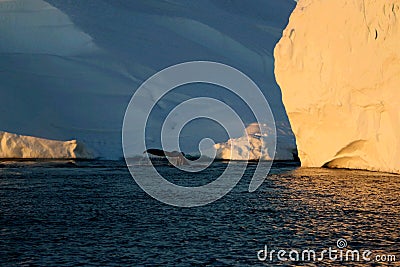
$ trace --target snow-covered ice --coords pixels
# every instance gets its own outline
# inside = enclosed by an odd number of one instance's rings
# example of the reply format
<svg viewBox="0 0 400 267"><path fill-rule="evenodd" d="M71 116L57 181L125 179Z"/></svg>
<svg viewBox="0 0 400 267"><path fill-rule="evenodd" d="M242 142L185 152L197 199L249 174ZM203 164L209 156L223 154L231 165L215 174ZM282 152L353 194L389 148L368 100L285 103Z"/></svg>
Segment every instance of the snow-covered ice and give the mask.
<svg viewBox="0 0 400 267"><path fill-rule="evenodd" d="M55 159L89 159L93 157L91 153L87 149L84 144L75 140L65 141L59 141L20 135L0 131L0 158L26 158L30 159L34 158Z"/></svg>
<svg viewBox="0 0 400 267"><path fill-rule="evenodd" d="M302 166L315 167L322 166L370 170L400 173L400 54L400 0L347 1L327 0L299 0L281 39L275 49L275 74L282 91L283 99L296 139Z"/></svg>
<svg viewBox="0 0 400 267"><path fill-rule="evenodd" d="M229 139L227 142L218 143L214 145L216 158L230 160L273 160L271 159L284 160L293 159L293 155L296 151L295 141L292 135L291 131L285 132L286 127L279 127L275 130L278 132L278 140L274 140L276 137L271 129L271 127L265 124L252 123L246 127L245 132L242 137ZM265 134L261 134L260 127L264 127L262 132ZM275 149L274 144L277 144Z"/></svg>
<svg viewBox="0 0 400 267"><path fill-rule="evenodd" d="M273 70L273 49L296 3L291 0L247 1L141 1L107 0L92 1L38 0L0 0L0 7L0 111L1 130L9 132L59 140L77 139L83 142L98 156L112 159L122 157L121 132L124 112L132 95L142 82L163 68L186 61L207 60L228 64L242 71L255 81L268 99L277 122L287 125L286 131L291 132L281 98L281 92L275 81ZM238 106L236 101L229 98L221 88L194 85L167 96L157 106L157 111L164 114L174 107L181 100L210 94L232 106ZM185 153L198 148L194 141L213 132L212 127L194 127L188 136L182 136L181 140ZM152 117L148 133L156 133L166 116L161 115ZM149 135L149 142L151 147L159 147L158 136ZM217 143L226 141L222 135L214 139ZM245 118L245 124L251 123L254 118Z"/></svg>

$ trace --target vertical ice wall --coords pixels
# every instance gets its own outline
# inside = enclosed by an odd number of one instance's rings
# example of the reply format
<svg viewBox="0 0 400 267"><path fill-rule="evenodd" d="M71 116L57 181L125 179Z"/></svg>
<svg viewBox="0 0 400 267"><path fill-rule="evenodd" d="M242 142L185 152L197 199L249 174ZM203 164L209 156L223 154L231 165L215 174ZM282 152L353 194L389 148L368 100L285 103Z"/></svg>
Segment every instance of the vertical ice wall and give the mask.
<svg viewBox="0 0 400 267"><path fill-rule="evenodd" d="M284 104L290 120L303 166L317 167L322 166L374 170L400 173L400 30L400 0L354 0L348 1L326 0L299 0L281 39L275 49L275 73L277 81L282 90Z"/></svg>
<svg viewBox="0 0 400 267"><path fill-rule="evenodd" d="M162 1L91 0L79 1L51 0L0 0L0 129L9 132L60 140L76 139L84 142L100 157L117 158L122 156L121 141L121 129L124 112L131 96L142 82L163 68L182 62L196 60L210 60L225 63L241 70L255 81L269 100L276 119L290 131L281 99L281 95L273 74L273 48L280 36L287 19L295 4L292 0L244 1L209 0L205 1ZM207 88L200 86L193 86L165 98L156 108L161 112L167 112L180 100L198 96L210 95L235 106L236 102L229 99L221 88ZM185 152L190 152L194 144L189 144L198 137L207 136L210 128L193 127L190 132L199 136L188 135L182 138ZM163 116L155 117L150 126L162 124ZM150 129L151 134L158 129ZM227 141L220 138L216 142Z"/></svg>

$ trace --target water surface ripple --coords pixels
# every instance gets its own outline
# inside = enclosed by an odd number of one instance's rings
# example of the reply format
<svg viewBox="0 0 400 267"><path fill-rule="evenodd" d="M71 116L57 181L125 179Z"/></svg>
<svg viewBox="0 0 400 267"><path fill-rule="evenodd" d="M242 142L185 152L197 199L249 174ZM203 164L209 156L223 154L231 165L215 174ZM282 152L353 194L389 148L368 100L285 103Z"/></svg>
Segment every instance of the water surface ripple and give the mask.
<svg viewBox="0 0 400 267"><path fill-rule="evenodd" d="M207 206L191 208L176 208L161 203L151 198L136 185L123 162L6 162L0 166L0 266L248 266L400 266L395 263L351 262L326 261L322 262L283 262L276 259L272 262L259 262L256 253L267 245L272 249L325 249L330 246L336 248L336 241L340 238L347 239L348 249L371 250L375 254L395 254L400 262L400 236L398 231L400 224L400 176L371 172L319 169L299 169L293 164L275 163L264 184L252 194L247 191L253 166L249 166L245 176L227 196ZM210 181L224 169L224 162L216 162L212 167L197 175L180 173L174 173L170 166L159 166L163 172L171 174L171 181L188 186L196 186ZM147 166L139 166L145 173Z"/></svg>

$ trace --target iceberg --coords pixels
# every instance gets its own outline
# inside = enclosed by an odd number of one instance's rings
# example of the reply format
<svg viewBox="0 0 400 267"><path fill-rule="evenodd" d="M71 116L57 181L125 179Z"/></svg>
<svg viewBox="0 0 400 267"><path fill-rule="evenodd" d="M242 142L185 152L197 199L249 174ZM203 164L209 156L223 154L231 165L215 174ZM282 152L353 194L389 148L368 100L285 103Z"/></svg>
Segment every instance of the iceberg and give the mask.
<svg viewBox="0 0 400 267"><path fill-rule="evenodd" d="M275 61L275 75L282 92L283 101L295 136L302 166L344 168L400 173L400 62L400 0L349 1L323 0L299 0L297 5L281 38L274 51Z"/></svg>
<svg viewBox="0 0 400 267"><path fill-rule="evenodd" d="M83 143L76 141L78 140L63 141L49 140L41 138L26 136L5 132L0 131L0 158L25 159L89 159L93 158L92 153L89 152Z"/></svg>
<svg viewBox="0 0 400 267"><path fill-rule="evenodd" d="M273 132L267 124L252 123L246 127L244 135L238 138L232 138L225 142L214 144L215 154L217 159L232 160L245 160L243 161L252 160L293 160L294 154L296 151L295 141L291 132L291 131L284 132L287 127L277 127L276 131L278 136L277 141L273 140L276 136L272 134ZM262 126L263 131L259 130ZM276 144L276 148L272 146ZM261 134L262 131L265 134Z"/></svg>
<svg viewBox="0 0 400 267"><path fill-rule="evenodd" d="M296 3L292 0L244 1L135 1L115 0L93 1L37 0L0 0L0 92L0 118L2 130L9 132L58 140L67 140L73 137L85 143L95 156L108 159L118 159L123 157L121 139L122 123L125 110L136 89L152 75L169 66L187 61L202 60L217 61L239 69L253 79L264 93L278 122L289 124L281 99L281 93L273 74L273 49ZM149 124L149 147L160 147L157 134L166 114L180 102L193 97L209 95L233 106L239 106L222 88L195 85L167 96L156 106L161 116L155 116ZM185 152L197 151L198 143L192 142L213 132L209 127L192 127L194 135L182 136L181 141ZM214 139L216 143L226 141L222 137ZM250 116L244 123L250 123L254 120ZM240 115L245 108L237 108ZM139 105L137 111L142 112Z"/></svg>

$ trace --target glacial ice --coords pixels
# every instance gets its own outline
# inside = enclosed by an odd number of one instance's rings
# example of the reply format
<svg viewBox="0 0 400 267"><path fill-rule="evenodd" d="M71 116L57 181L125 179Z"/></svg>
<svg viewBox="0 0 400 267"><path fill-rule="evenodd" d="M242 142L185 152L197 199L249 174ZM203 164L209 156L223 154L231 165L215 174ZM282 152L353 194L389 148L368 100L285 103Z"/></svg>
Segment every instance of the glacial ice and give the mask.
<svg viewBox="0 0 400 267"><path fill-rule="evenodd" d="M363 169L377 171L400 173L400 62L400 0L358 0L348 1L326 0L299 0L280 41L275 47L275 73L277 81L282 90L283 100L296 139L302 166L311 167L323 166L340 168Z"/></svg>
<svg viewBox="0 0 400 267"><path fill-rule="evenodd" d="M84 144L75 140L65 141L59 141L20 135L6 132L0 131L0 158L21 158L36 159L40 158L47 159L91 159L93 156L87 149Z"/></svg>
<svg viewBox="0 0 400 267"><path fill-rule="evenodd" d="M77 139L85 143L99 158L117 159L122 157L121 132L124 112L132 95L142 82L160 70L175 64L195 60L209 60L228 64L242 71L254 80L267 98L278 123L286 123L288 133L290 129L281 99L281 93L275 81L273 70L273 49L295 4L292 0L246 1L136 1L114 0L92 1L38 0L0 0L0 111L1 130L5 131L59 140ZM157 109L161 112L167 112L175 105L177 100L205 94L203 87L195 85L178 95L172 94L158 104ZM199 127L181 139L185 152L191 152L192 148L197 149L197 144L190 143L197 138L207 136L209 128ZM222 101L231 102L219 88L213 87L209 91ZM149 133L157 132L156 126L163 124L163 116L154 116ZM159 147L156 136L149 136L155 140L150 146ZM216 142L224 141L221 136ZM250 119L244 122L251 123Z"/></svg>
<svg viewBox="0 0 400 267"><path fill-rule="evenodd" d="M272 134L271 127L265 124L252 123L246 127L244 135L238 138L232 138L225 142L215 144L214 146L216 158L228 160L284 160L293 159L293 155L296 151L295 146L295 141L290 131L288 132L284 132L287 127L279 127L275 130L278 132L278 139L275 141L276 136ZM261 134L260 128L263 127L264 134ZM274 149L273 144L277 144Z"/></svg>

